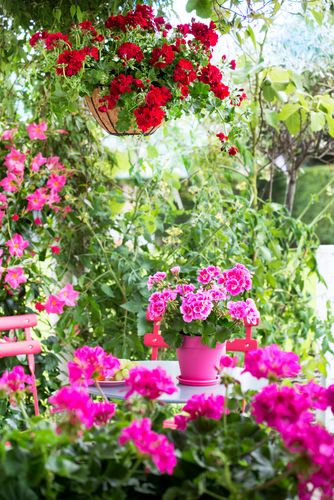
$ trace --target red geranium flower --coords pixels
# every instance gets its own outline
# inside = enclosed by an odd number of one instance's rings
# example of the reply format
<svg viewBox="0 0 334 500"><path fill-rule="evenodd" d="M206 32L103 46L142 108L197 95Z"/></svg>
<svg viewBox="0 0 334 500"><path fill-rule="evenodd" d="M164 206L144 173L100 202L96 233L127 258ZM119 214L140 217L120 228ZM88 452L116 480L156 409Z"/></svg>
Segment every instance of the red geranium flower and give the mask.
<svg viewBox="0 0 334 500"><path fill-rule="evenodd" d="M159 126L161 123L166 113L159 107L140 106L140 107L134 110L134 114L136 118L137 125L144 133L152 127Z"/></svg>
<svg viewBox="0 0 334 500"><path fill-rule="evenodd" d="M151 58L150 63L154 66L161 69L165 68L165 67L173 62L174 58L174 51L172 46L165 43L161 48L157 48L153 49Z"/></svg>
<svg viewBox="0 0 334 500"><path fill-rule="evenodd" d="M142 61L144 57L141 49L138 45L128 42L126 42L121 45L117 51L117 52L121 58L128 60L130 59L134 59L138 62Z"/></svg>
<svg viewBox="0 0 334 500"><path fill-rule="evenodd" d="M231 156L235 156L238 152L238 148L234 146L232 146L232 147L228 149L228 154Z"/></svg>

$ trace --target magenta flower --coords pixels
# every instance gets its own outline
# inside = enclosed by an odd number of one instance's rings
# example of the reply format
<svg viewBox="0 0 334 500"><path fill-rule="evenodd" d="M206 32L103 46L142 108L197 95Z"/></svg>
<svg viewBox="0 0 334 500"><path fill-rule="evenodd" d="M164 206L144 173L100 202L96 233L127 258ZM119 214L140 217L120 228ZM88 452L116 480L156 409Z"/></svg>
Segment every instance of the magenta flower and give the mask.
<svg viewBox="0 0 334 500"><path fill-rule="evenodd" d="M9 129L4 131L1 136L0 139L4 141L10 141L12 140L14 135L16 134L18 130L17 128L12 128L14 129Z"/></svg>
<svg viewBox="0 0 334 500"><path fill-rule="evenodd" d="M32 171L37 172L39 171L40 167L46 163L47 159L39 152L32 160L31 167Z"/></svg>
<svg viewBox="0 0 334 500"><path fill-rule="evenodd" d="M206 291L197 291L196 293L190 292L183 298L180 310L183 316L183 320L186 322L191 322L195 320L204 320L208 317L211 312L213 307L213 303L211 299L210 293Z"/></svg>
<svg viewBox="0 0 334 500"><path fill-rule="evenodd" d="M28 278L24 275L24 271L22 267L13 267L7 269L7 272L5 277L4 282L8 284L11 288L16 289L22 284L26 282Z"/></svg>
<svg viewBox="0 0 334 500"><path fill-rule="evenodd" d="M210 419L219 420L224 412L224 396L220 395L216 395L194 394L187 402L181 410L189 414L189 420L194 420L203 417Z"/></svg>
<svg viewBox="0 0 334 500"><path fill-rule="evenodd" d="M75 306L78 298L80 294L79 292L75 291L72 285L68 283L57 293L57 297L62 301L63 301L66 306Z"/></svg>
<svg viewBox="0 0 334 500"><path fill-rule="evenodd" d="M177 286L175 289L179 295L180 294L181 296L185 296L191 292L192 292L195 290L195 286L192 284L182 284L178 285Z"/></svg>
<svg viewBox="0 0 334 500"><path fill-rule="evenodd" d="M9 250L9 254L12 256L22 257L25 248L29 245L28 241L23 239L23 238L20 234L16 233L17 234L14 234L12 238L5 243L5 246L7 246Z"/></svg>
<svg viewBox="0 0 334 500"><path fill-rule="evenodd" d="M326 397L328 401L328 406L330 406L332 412L334 413L334 384L333 384L329 386L326 393Z"/></svg>
<svg viewBox="0 0 334 500"><path fill-rule="evenodd" d="M61 175L51 174L47 182L47 186L53 191L56 192L60 192L66 183L67 179L65 175Z"/></svg>
<svg viewBox="0 0 334 500"><path fill-rule="evenodd" d="M328 393L328 389L318 384L312 380L305 384L295 384L294 387L299 393L309 398L311 408L322 410L326 410L329 405Z"/></svg>
<svg viewBox="0 0 334 500"><path fill-rule="evenodd" d="M148 284L148 290L151 290L153 287L155 283L162 281L166 278L167 274L164 272L158 272L153 275L150 275L148 279L147 286Z"/></svg>
<svg viewBox="0 0 334 500"><path fill-rule="evenodd" d="M24 162L26 158L26 155L17 150L13 148L11 148L10 153L9 153L5 156L4 163L6 165L8 172L9 172L15 175L22 175L24 171Z"/></svg>
<svg viewBox="0 0 334 500"><path fill-rule="evenodd" d="M236 266L229 270L222 272L217 281L218 284L223 284L230 295L234 296L244 292L246 290L250 290L252 286L251 273L246 267L241 264L236 264Z"/></svg>
<svg viewBox="0 0 334 500"><path fill-rule="evenodd" d="M49 197L48 196L43 188L39 188L31 194L26 197L26 198L28 202L28 211L40 211L48 201Z"/></svg>
<svg viewBox="0 0 334 500"><path fill-rule="evenodd" d="M65 305L65 302L58 297L57 295L53 295L51 294L44 305L44 308L47 313L61 314L63 313L63 309Z"/></svg>
<svg viewBox="0 0 334 500"><path fill-rule="evenodd" d="M115 403L105 402L100 402L96 403L93 403L93 414L94 424L98 426L105 424L112 418L115 413L116 409L116 405Z"/></svg>
<svg viewBox="0 0 334 500"><path fill-rule="evenodd" d="M46 140L47 138L45 134L46 131L48 127L46 122L42 122L38 124L36 123L32 123L26 126L27 130L30 140L34 140L37 139L42 140Z"/></svg>
<svg viewBox="0 0 334 500"><path fill-rule="evenodd" d="M55 394L48 399L49 403L53 406L51 413L65 412L68 416L70 422L73 426L83 424L87 429L91 428L94 422L94 413L92 410L92 402L87 392L77 387L66 386L57 391Z"/></svg>
<svg viewBox="0 0 334 500"><path fill-rule="evenodd" d="M225 288L215 286L207 291L212 301L217 302L225 300L227 296L227 292L226 292Z"/></svg>
<svg viewBox="0 0 334 500"><path fill-rule="evenodd" d="M227 368L235 368L237 365L239 360L237 356L229 357L231 356L225 355L221 357L220 362L220 368L222 369L226 367Z"/></svg>
<svg viewBox="0 0 334 500"><path fill-rule="evenodd" d="M149 369L143 366L138 366L131 369L128 377L125 381L129 389L125 397L129 398L133 393L137 393L149 399L157 399L162 393L173 394L177 390L171 377L162 368L158 367L151 369Z"/></svg>
<svg viewBox="0 0 334 500"><path fill-rule="evenodd" d="M88 386L94 384L96 380L100 378L105 379L111 378L120 367L120 363L118 359L111 354L107 354L100 346L93 347L85 346L75 351L73 361L68 362L69 378L71 384L80 384L84 386Z"/></svg>
<svg viewBox="0 0 334 500"><path fill-rule="evenodd" d="M165 313L167 306L169 301L175 300L177 294L175 290L169 289L165 289L161 292L156 292L151 295L149 299L149 305L147 311L147 316L149 320L154 321L160 320Z"/></svg>
<svg viewBox="0 0 334 500"><path fill-rule="evenodd" d="M181 269L180 266L175 266L171 268L170 271L172 274L177 275L179 274Z"/></svg>
<svg viewBox="0 0 334 500"><path fill-rule="evenodd" d="M246 301L235 301L237 302L230 301L227 305L231 318L237 320L243 320L249 324L257 325L260 319L260 315L253 300L248 298Z"/></svg>
<svg viewBox="0 0 334 500"><path fill-rule="evenodd" d="M3 392L9 395L16 392L23 391L31 391L32 377L28 375L26 375L22 366L16 366L10 371L6 370L0 378L0 392Z"/></svg>
<svg viewBox="0 0 334 500"><path fill-rule="evenodd" d="M169 442L166 436L159 434L151 430L151 421L148 417L141 420L135 420L127 427L122 429L119 440L119 444L123 445L130 441L135 445L140 454L150 457L153 462L161 473L172 474L177 462L173 444Z"/></svg>
<svg viewBox="0 0 334 500"><path fill-rule="evenodd" d="M0 185L4 190L5 191L15 193L13 192L17 192L22 183L22 179L19 178L15 175L11 173L7 173L9 174L1 180Z"/></svg>
<svg viewBox="0 0 334 500"><path fill-rule="evenodd" d="M256 378L271 378L278 379L297 376L301 370L301 367L299 363L299 357L292 352L281 351L277 345L273 344L266 347L248 352L245 357L245 368L244 372L248 372Z"/></svg>
<svg viewBox="0 0 334 500"><path fill-rule="evenodd" d="M199 271L198 281L203 284L207 284L213 281L220 275L221 271L219 267L213 266L209 266L206 268L204 268L200 270Z"/></svg>
<svg viewBox="0 0 334 500"><path fill-rule="evenodd" d="M284 386L280 387L275 384L270 384L264 388L253 398L252 407L252 413L257 423L265 423L276 430L280 431L290 425L296 423L302 414L305 413L313 419L313 415L308 412L310 405L309 398L290 387Z"/></svg>

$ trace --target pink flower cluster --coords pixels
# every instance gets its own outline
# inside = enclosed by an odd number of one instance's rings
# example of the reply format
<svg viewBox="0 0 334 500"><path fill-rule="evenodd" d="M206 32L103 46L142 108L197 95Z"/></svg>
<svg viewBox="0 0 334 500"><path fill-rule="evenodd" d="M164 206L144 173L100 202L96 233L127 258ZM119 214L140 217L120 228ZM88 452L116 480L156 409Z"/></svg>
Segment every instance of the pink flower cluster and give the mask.
<svg viewBox="0 0 334 500"><path fill-rule="evenodd" d="M238 301L234 302L232 301L228 302L227 306L228 306L229 313L232 319L239 320L244 320L244 322L250 325L257 325L260 319L260 315L253 300L248 298L246 301Z"/></svg>
<svg viewBox="0 0 334 500"><path fill-rule="evenodd" d="M71 307L75 306L80 293L74 290L73 286L71 284L67 284L56 294L51 294L46 300L45 304L37 303L36 307L39 311L44 310L48 313L61 314L65 306Z"/></svg>
<svg viewBox="0 0 334 500"><path fill-rule="evenodd" d="M22 366L16 366L10 371L6 370L0 378L0 392L8 397L11 404L14 406L18 403L25 393L31 392L32 376L26 375Z"/></svg>
<svg viewBox="0 0 334 500"><path fill-rule="evenodd" d="M140 454L148 456L156 466L158 470L162 473L172 474L177 462L174 449L174 445L168 441L167 437L151 430L151 421L148 417L141 420L134 420L129 426L122 429L119 440L120 444L123 445L129 442L132 442L139 452Z"/></svg>
<svg viewBox="0 0 334 500"><path fill-rule="evenodd" d="M299 357L292 352L285 352L280 350L279 346L273 344L266 347L248 352L245 357L245 372L248 372L256 378L261 378L278 379L297 376L301 370L301 367L299 363Z"/></svg>
<svg viewBox="0 0 334 500"><path fill-rule="evenodd" d="M225 355L221 357L220 362L220 369L227 368L234 368L238 365L238 361L239 361L238 357L236 356L231 357L227 355Z"/></svg>
<svg viewBox="0 0 334 500"><path fill-rule="evenodd" d="M196 320L204 320L208 317L212 310L213 306L213 302L211 298L211 294L207 291L197 291L196 293L192 292L188 293L183 299L180 309L184 322L190 322Z"/></svg>
<svg viewBox="0 0 334 500"><path fill-rule="evenodd" d="M83 425L88 429L95 425L99 426L100 425L105 424L111 419L115 412L116 405L114 403L104 402L93 402L89 396L88 392L76 386L66 386L57 391L54 395L49 398L49 403L54 406L51 410L52 413L65 413L69 424L75 427Z"/></svg>
<svg viewBox="0 0 334 500"><path fill-rule="evenodd" d="M171 394L177 391L172 378L167 373L166 371L159 367L153 368L151 370L143 366L139 366L131 369L128 377L125 381L130 390L126 393L126 398L129 398L133 393L137 393L149 399L157 399L162 393Z"/></svg>
<svg viewBox="0 0 334 500"><path fill-rule="evenodd" d="M176 415L174 418L174 422L179 430L184 430L186 427L188 422L203 417L209 419L218 420L222 417L223 413L229 411L224 409L224 396L219 395L193 394L181 411L188 413L188 415Z"/></svg>
<svg viewBox="0 0 334 500"><path fill-rule="evenodd" d="M147 282L148 290L150 290L153 288L154 284L164 280L167 276L168 275L164 272L158 272L153 275L150 275Z"/></svg>
<svg viewBox="0 0 334 500"><path fill-rule="evenodd" d="M222 272L217 281L218 284L223 284L230 295L234 296L244 292L251 289L252 285L251 273L244 265L237 263L235 267L229 270Z"/></svg>
<svg viewBox="0 0 334 500"><path fill-rule="evenodd" d="M157 321L161 319L165 313L169 301L172 301L176 299L177 293L175 290L169 289L165 289L161 292L155 292L150 296L149 301L149 305L147 311L147 316L149 320L153 321Z"/></svg>
<svg viewBox="0 0 334 500"><path fill-rule="evenodd" d="M221 271L219 267L213 266L209 266L206 268L202 268L204 269L199 270L198 281L203 284L205 285L210 283L215 280L220 276Z"/></svg>
<svg viewBox="0 0 334 500"><path fill-rule="evenodd" d="M77 384L85 386L92 385L98 379L111 378L120 367L120 363L118 359L111 354L107 354L100 346L93 347L85 346L84 347L77 349L74 353L73 361L68 362L69 379L71 384Z"/></svg>

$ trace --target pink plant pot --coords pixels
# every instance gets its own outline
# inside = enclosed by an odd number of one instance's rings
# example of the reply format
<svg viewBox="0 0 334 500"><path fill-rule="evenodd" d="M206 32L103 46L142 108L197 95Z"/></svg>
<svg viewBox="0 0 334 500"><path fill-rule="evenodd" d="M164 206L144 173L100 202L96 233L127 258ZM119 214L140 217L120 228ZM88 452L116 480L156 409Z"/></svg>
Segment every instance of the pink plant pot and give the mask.
<svg viewBox="0 0 334 500"><path fill-rule="evenodd" d="M218 367L220 362L220 358L226 353L226 344L217 344L215 348L211 348L201 343L201 336L184 336L182 347L176 349L181 374L179 380L181 384L184 383L188 385L212 385L218 381L218 375L216 367Z"/></svg>

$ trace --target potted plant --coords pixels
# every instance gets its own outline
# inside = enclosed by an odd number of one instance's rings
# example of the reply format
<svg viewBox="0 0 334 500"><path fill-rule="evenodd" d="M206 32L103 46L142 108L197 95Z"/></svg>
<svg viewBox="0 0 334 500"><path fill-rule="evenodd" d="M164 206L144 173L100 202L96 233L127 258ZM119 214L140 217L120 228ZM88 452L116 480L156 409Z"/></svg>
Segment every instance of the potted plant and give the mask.
<svg viewBox="0 0 334 500"><path fill-rule="evenodd" d="M225 55L218 66L212 63L212 50L219 40L213 21L209 25L194 21L189 24L182 24L172 27L164 18L155 16L152 7L138 4L134 11L109 17L106 21L84 21L71 27L67 33L36 32L30 39L30 45L43 51L42 66L46 73L57 79L72 99L84 96L92 113L101 126L111 134L118 135L151 134L166 120L180 117L183 113L193 112L200 113L206 110L212 114L218 109L225 122L231 122L235 106L239 106L246 96L242 89L232 89L225 79L229 68L235 69L235 61L228 62ZM229 135L232 141L235 134L232 128ZM224 148L229 148L224 138Z"/></svg>
<svg viewBox="0 0 334 500"><path fill-rule="evenodd" d="M216 384L217 374L216 368L225 349L225 342L236 336L242 324L255 325L259 323L260 316L255 304L251 297L244 300L234 300L239 295L245 295L252 288L252 279L250 271L243 264L236 264L233 268L223 271L218 266L211 266L198 270L197 283L191 283L189 279L181 277L180 268L176 266L170 270L170 279L166 272L159 272L149 277L148 282L148 290L156 289L149 298L149 303L147 311L147 320L160 322L163 336L168 344L175 347L179 361L181 374L179 378L180 382L189 385L207 385Z"/></svg>

